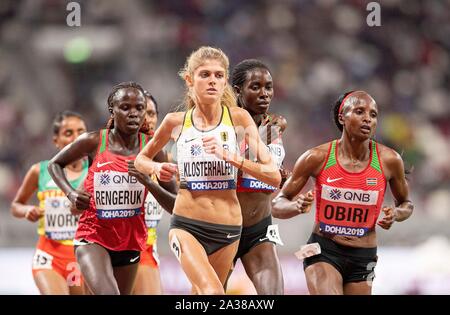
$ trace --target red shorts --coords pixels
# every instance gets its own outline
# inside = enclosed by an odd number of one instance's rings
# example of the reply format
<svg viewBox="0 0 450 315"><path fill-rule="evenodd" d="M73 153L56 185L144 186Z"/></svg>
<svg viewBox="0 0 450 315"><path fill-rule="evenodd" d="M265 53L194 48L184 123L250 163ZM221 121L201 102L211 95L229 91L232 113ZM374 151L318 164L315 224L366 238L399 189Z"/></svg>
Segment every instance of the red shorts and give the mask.
<svg viewBox="0 0 450 315"><path fill-rule="evenodd" d="M156 250L156 246L150 245L146 245L145 251L141 251L140 264L141 265L149 266L154 268L158 268L159 264L159 258Z"/></svg>
<svg viewBox="0 0 450 315"><path fill-rule="evenodd" d="M36 250L32 264L32 272L34 277L40 270L54 270L64 278L67 282L68 286L80 286L82 283L82 278L80 269L75 256L73 245L64 245L56 241L50 239L44 236L40 236L38 241Z"/></svg>

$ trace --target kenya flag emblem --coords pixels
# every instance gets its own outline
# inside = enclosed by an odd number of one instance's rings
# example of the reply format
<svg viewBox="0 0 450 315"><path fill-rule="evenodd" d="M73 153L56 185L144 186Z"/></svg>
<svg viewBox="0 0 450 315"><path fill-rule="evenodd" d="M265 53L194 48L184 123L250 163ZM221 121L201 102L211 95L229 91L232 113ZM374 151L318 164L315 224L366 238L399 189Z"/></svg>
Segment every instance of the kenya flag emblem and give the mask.
<svg viewBox="0 0 450 315"><path fill-rule="evenodd" d="M369 186L376 186L377 184L377 178L367 178L366 180L366 184Z"/></svg>

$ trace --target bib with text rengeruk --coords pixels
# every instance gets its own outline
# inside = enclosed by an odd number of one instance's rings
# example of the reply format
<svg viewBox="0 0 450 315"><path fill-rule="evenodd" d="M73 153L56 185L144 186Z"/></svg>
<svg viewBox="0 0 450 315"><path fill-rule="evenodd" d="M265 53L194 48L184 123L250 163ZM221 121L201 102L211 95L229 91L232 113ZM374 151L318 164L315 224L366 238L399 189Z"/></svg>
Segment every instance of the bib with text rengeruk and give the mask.
<svg viewBox="0 0 450 315"><path fill-rule="evenodd" d="M94 172L94 198L97 211L97 217L101 219L126 218L135 216L140 214L141 208L144 202L145 192L144 186L138 182L137 178L130 176L127 172L109 171L103 172Z"/></svg>

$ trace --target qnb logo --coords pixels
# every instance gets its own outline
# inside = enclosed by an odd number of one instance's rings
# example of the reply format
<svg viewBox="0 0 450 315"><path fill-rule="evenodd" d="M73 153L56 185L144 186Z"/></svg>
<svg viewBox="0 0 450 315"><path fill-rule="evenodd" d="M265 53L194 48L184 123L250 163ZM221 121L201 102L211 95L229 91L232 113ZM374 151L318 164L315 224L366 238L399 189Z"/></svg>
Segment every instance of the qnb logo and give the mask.
<svg viewBox="0 0 450 315"><path fill-rule="evenodd" d="M330 198L334 200L338 200L340 199L342 194L340 190L338 189L332 189L330 192Z"/></svg>
<svg viewBox="0 0 450 315"><path fill-rule="evenodd" d="M116 184L134 184L138 183L138 182L137 178L127 175L115 175L113 176L112 177L112 182Z"/></svg>
<svg viewBox="0 0 450 315"><path fill-rule="evenodd" d="M199 144L193 144L191 147L190 151L192 156L197 156L201 154L201 148Z"/></svg>
<svg viewBox="0 0 450 315"><path fill-rule="evenodd" d="M367 203L370 201L370 194L368 193L361 193L348 191L344 193L344 198L345 200L354 201L358 201L362 202Z"/></svg>
<svg viewBox="0 0 450 315"><path fill-rule="evenodd" d="M101 174L100 179L100 184L103 185L108 185L110 182L110 178L109 174Z"/></svg>

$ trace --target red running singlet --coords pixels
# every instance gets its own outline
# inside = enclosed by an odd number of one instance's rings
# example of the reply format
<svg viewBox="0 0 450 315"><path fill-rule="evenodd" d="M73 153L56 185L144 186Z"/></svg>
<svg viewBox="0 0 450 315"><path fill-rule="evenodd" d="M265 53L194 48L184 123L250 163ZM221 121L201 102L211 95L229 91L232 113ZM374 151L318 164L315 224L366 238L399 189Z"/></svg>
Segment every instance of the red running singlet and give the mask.
<svg viewBox="0 0 450 315"><path fill-rule="evenodd" d="M108 151L108 143L109 129L100 130L101 137L95 158L89 169L84 185L86 191L91 194L90 207L81 214L75 239L79 240L84 239L98 244L108 249L116 251L131 250L141 251L145 249L147 237L147 230L144 218L145 214L144 205L147 190L136 178L128 175L128 160L134 160L136 156L122 156ZM145 135L140 133L140 150L145 144Z"/></svg>
<svg viewBox="0 0 450 315"><path fill-rule="evenodd" d="M316 179L315 187L316 199L316 215L315 219L319 226L321 232L335 235L354 236L361 237L366 235L369 231L373 230L381 209L384 197L386 186L386 182L379 156L377 143L371 140L370 147L370 160L368 165L363 171L355 173L348 172L339 164L338 157L338 143L335 139L330 144L326 163Z"/></svg>

